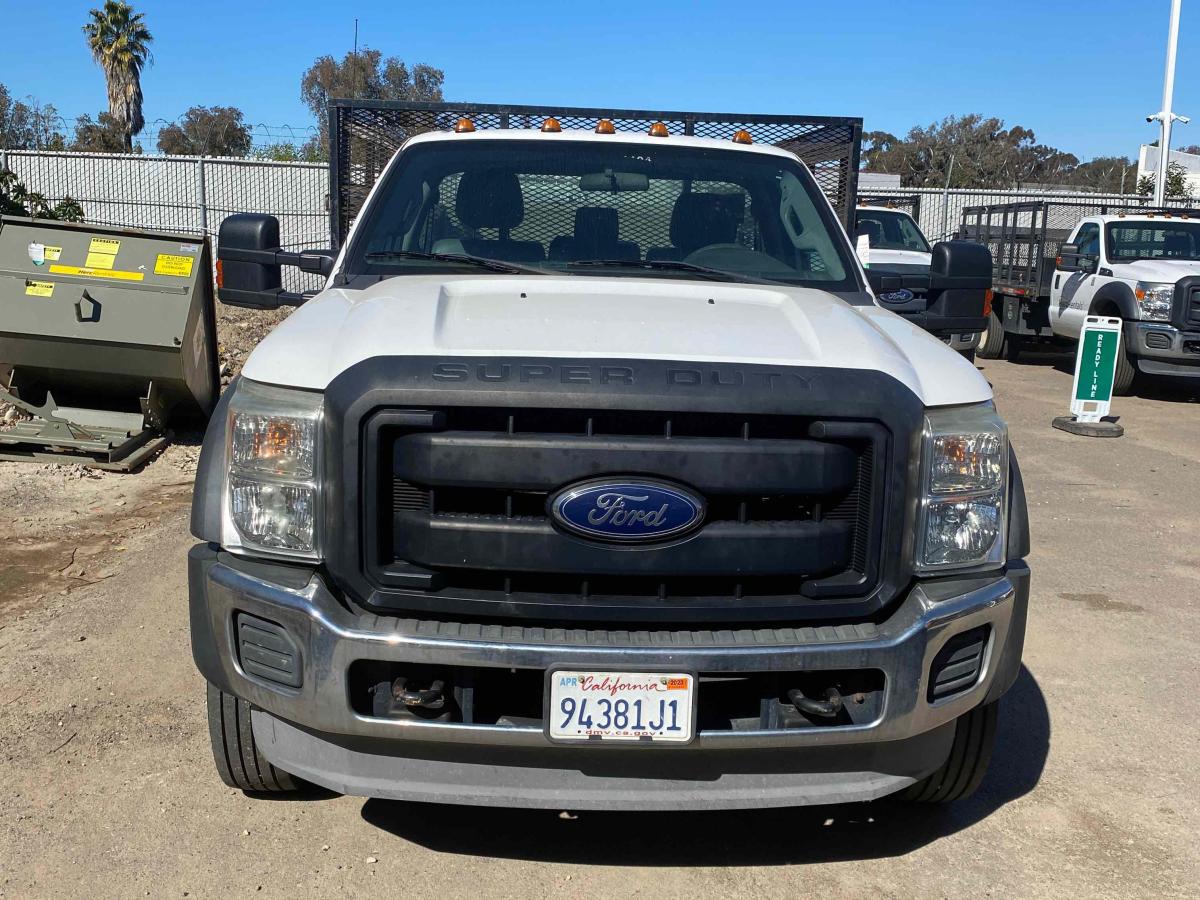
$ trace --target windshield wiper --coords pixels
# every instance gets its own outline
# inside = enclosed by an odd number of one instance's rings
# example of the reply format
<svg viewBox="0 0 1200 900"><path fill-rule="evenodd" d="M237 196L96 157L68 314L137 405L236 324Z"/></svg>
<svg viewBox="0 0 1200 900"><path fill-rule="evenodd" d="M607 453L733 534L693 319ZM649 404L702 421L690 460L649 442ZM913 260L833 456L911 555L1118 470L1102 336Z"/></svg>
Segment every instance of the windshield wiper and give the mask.
<svg viewBox="0 0 1200 900"><path fill-rule="evenodd" d="M475 266L493 271L515 274L533 274L542 275L546 274L545 270L497 260L460 254L437 253L417 251L386 250L367 253L365 257L367 262L408 259L436 261Z"/></svg>
<svg viewBox="0 0 1200 900"><path fill-rule="evenodd" d="M681 261L667 260L626 260L605 259L601 260L577 260L568 262L568 268L583 267L612 268L638 268L655 270L689 272L699 274L713 280L769 284L774 282L737 273L702 266Z"/></svg>

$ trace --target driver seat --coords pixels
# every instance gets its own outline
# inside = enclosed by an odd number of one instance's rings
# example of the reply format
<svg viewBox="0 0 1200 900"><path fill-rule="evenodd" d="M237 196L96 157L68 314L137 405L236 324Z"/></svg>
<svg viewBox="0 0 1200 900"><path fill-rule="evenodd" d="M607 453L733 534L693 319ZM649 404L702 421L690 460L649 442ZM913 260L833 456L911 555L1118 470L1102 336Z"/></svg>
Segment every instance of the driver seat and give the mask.
<svg viewBox="0 0 1200 900"><path fill-rule="evenodd" d="M738 227L742 216L736 208L738 199L744 204L743 195L690 192L680 194L674 205L670 225L669 234L673 247L647 248L646 260L681 261L700 248L713 244L727 244L736 242Z"/></svg>

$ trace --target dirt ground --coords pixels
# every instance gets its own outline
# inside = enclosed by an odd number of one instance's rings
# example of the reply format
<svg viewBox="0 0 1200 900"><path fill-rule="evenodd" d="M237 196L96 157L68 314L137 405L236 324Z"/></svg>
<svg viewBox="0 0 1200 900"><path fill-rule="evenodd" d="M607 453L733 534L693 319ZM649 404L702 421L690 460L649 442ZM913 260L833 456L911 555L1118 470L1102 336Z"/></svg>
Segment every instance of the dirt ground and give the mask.
<svg viewBox="0 0 1200 900"><path fill-rule="evenodd" d="M257 800L221 786L212 765L205 724L203 684L190 659L186 605L189 487L198 449L188 436L134 477L0 462L0 897L89 896L277 896L387 893L406 896L899 897L1194 897L1200 884L1200 668L1196 664L1199 629L1200 397L1157 385L1114 406L1128 432L1120 440L1079 439L1051 429L1050 419L1066 410L1069 359L1033 356L1019 364L984 362L1020 457L1032 510L1034 582L1024 670L1003 708L996 758L978 796L945 809L909 809L894 803L733 814L559 814L390 803L316 794L299 801Z"/></svg>

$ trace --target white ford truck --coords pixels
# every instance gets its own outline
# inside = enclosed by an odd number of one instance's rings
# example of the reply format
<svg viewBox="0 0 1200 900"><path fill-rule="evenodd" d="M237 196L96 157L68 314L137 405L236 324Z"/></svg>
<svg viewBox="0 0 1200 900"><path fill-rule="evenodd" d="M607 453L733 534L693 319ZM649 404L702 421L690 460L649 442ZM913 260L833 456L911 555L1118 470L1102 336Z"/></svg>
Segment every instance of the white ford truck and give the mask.
<svg viewBox="0 0 1200 900"><path fill-rule="evenodd" d="M1146 209L1042 201L965 209L962 235L990 246L995 260L994 276L997 301L979 351L984 358L1013 357L1036 342L1077 341L1087 315L1115 316L1124 320L1123 340L1118 353L1113 389L1116 394L1129 394L1139 373L1200 379L1200 211L1184 209Z"/></svg>
<svg viewBox="0 0 1200 900"><path fill-rule="evenodd" d="M221 299L260 308L301 300L281 290L280 264L325 274L327 283L255 349L209 425L196 482L189 573L193 658L207 681L213 757L225 784L251 792L291 791L308 782L344 794L437 802L579 809L656 810L759 807L867 800L902 790L919 801L952 801L976 789L990 758L1000 700L1019 673L1029 589L1027 512L1019 472L987 381L956 352L875 301L842 223L798 156L772 145L680 135L656 124L646 133L561 129L552 119L540 129L477 128L469 121L407 139L378 179L338 253L280 251L278 221L264 214L230 216L219 231ZM947 242L932 249L931 291L978 295L991 275L979 246Z"/></svg>

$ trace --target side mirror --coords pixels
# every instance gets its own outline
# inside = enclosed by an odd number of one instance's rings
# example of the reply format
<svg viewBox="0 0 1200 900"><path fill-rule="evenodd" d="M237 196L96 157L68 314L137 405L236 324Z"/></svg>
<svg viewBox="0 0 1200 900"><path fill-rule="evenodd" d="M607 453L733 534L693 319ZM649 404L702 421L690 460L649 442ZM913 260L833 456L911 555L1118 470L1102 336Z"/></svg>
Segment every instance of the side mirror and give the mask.
<svg viewBox="0 0 1200 900"><path fill-rule="evenodd" d="M218 235L217 270L218 297L224 303L234 306L262 309L275 309L284 305L299 305L309 298L305 294L283 291L281 266L295 266L306 272L327 276L332 272L335 259L335 251L322 249L291 252L280 249L279 224L277 217L262 214L240 213L228 216L221 224Z"/></svg>
<svg viewBox="0 0 1200 900"><path fill-rule="evenodd" d="M1078 244L1064 243L1061 247L1056 262L1055 268L1060 271L1069 272L1083 271L1085 270L1081 263L1087 257L1081 257Z"/></svg>
<svg viewBox="0 0 1200 900"><path fill-rule="evenodd" d="M987 326L987 320L984 315L987 294L992 287L992 257L989 249L984 245L968 241L955 240L936 244L933 248L930 269L929 315L940 320L943 328L963 333L983 331Z"/></svg>
<svg viewBox="0 0 1200 900"><path fill-rule="evenodd" d="M949 290L962 290L983 291L992 288L992 257L989 249L981 244L968 241L955 240L936 244L932 250L930 270L930 291Z"/></svg>

